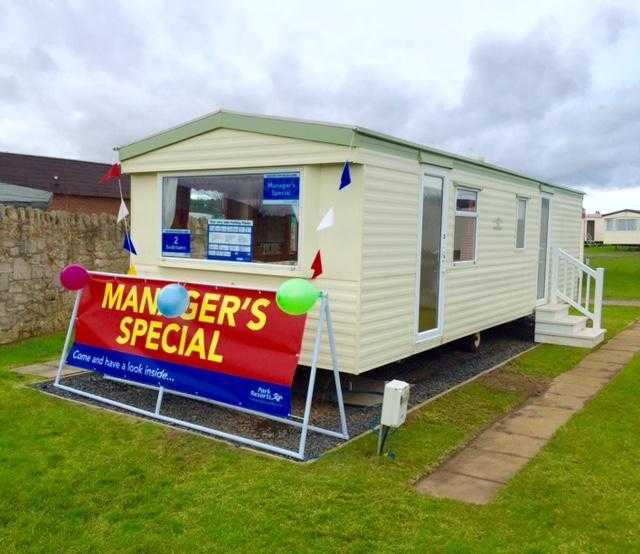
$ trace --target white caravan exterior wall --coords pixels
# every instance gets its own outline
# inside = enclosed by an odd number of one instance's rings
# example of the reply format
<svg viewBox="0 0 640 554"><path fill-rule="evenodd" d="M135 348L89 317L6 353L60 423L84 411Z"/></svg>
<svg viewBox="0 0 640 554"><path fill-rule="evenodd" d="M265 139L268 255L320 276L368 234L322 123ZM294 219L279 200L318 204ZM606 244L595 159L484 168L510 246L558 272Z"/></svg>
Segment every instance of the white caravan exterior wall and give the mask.
<svg viewBox="0 0 640 554"><path fill-rule="evenodd" d="M149 152L121 162L124 172L131 174L132 237L139 254L131 258L141 275L224 285L276 289L285 279L310 276L311 261L318 247L322 250L324 273L316 285L329 292L341 370L356 374L466 335L534 312L536 291L540 198L543 189L552 196L550 241L577 257L582 255L581 216L582 198L579 194L451 160L448 203L447 263L445 269L445 310L443 338L416 343L416 288L418 253L418 215L424 166L418 161L370 150L228 129L217 129ZM299 266L290 268L263 264L223 263L200 260L165 258L161 257L161 180L164 175L259 170L298 169L301 173ZM455 266L451 261L456 183L479 188L477 263ZM515 250L516 195L528 197L525 249ZM309 315L300 362L308 365L317 316L317 309ZM352 184L341 192L337 190L344 159L352 161ZM336 226L319 233L315 228L330 206L336 211ZM326 337L319 366L330 367ZM501 218L500 230L493 230L495 218Z"/></svg>
<svg viewBox="0 0 640 554"><path fill-rule="evenodd" d="M640 219L640 213L629 211L622 211L602 218L604 222L604 244L623 245L640 245L640 226L637 231L611 231L607 230L607 221L621 219Z"/></svg>
<svg viewBox="0 0 640 554"><path fill-rule="evenodd" d="M444 325L442 338L420 342L416 340L416 299L418 251L418 212L422 190L422 175L430 166L368 151L361 154L364 164L364 202L362 259L359 373L487 328L531 314L536 307L540 203L543 191L551 196L551 220L550 245L562 248L575 257L582 258L582 241L581 228L582 196L565 190L539 185L523 179L505 176L453 162L450 170L444 276ZM455 212L455 190L458 185L478 189L478 220L476 261L453 263L452 259ZM515 248L517 196L528 199L524 250Z"/></svg>

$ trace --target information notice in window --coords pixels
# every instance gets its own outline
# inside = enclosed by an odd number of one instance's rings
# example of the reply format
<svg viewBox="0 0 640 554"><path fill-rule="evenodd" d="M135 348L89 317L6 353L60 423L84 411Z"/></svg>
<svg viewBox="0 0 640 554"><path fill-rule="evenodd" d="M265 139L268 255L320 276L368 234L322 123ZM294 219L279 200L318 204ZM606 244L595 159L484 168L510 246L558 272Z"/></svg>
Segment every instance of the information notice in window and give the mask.
<svg viewBox="0 0 640 554"><path fill-rule="evenodd" d="M220 260L242 262L252 262L252 247L253 221L249 220L239 220L213 219L208 221L208 231L207 258L213 260Z"/></svg>

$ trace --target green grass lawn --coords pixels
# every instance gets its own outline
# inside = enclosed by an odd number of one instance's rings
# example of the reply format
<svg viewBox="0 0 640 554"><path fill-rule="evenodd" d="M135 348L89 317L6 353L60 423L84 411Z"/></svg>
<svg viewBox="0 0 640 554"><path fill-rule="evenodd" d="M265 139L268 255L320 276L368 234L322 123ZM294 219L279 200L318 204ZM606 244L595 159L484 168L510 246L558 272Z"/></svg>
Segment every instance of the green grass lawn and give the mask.
<svg viewBox="0 0 640 554"><path fill-rule="evenodd" d="M412 483L485 427L525 399L524 393L497 386L489 378L460 388L410 415L409 422L389 439L396 460L375 457L375 435L365 436L311 464L294 464L146 422L48 397L25 386L29 379L9 372L7 368L57 353L60 336L0 350L0 551L82 552L91 551L163 552L200 551L373 551L522 552L603 550L627 552L637 546L640 533L640 475L636 461L640 446L640 402L636 401L640 382L640 358L636 358L599 397L565 426L537 458L506 487L493 504L481 507L416 495ZM509 364L508 370L538 377L549 377L569 368L589 351L543 344ZM613 333L640 316L640 308L606 307L604 318L607 328Z"/></svg>
<svg viewBox="0 0 640 554"><path fill-rule="evenodd" d="M7 369L33 364L50 360L60 356L64 342L65 334L61 332L51 335L29 339L17 344L7 345L0 346L0 368Z"/></svg>
<svg viewBox="0 0 640 554"><path fill-rule="evenodd" d="M640 251L616 250L611 247L593 247L585 248L585 258L589 258L589 266L594 267L603 267L605 271L605 277L604 298L609 299L640 300Z"/></svg>

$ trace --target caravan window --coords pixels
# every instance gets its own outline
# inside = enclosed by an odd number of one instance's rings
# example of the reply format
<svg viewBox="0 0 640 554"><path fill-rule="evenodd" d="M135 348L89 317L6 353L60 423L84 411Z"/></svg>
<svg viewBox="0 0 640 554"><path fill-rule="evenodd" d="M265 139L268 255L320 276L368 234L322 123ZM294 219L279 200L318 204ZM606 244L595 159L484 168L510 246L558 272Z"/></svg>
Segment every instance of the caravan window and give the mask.
<svg viewBox="0 0 640 554"><path fill-rule="evenodd" d="M453 258L454 262L471 261L475 261L477 222L477 207L478 191L460 188L456 192L456 211L454 233L454 241Z"/></svg>
<svg viewBox="0 0 640 554"><path fill-rule="evenodd" d="M526 217L527 209L527 200L524 198L517 198L516 230L516 248L521 249L525 247Z"/></svg>
<svg viewBox="0 0 640 554"><path fill-rule="evenodd" d="M280 173L220 174L164 177L162 181L162 256L237 262L250 262L295 265L298 259L298 243L300 176L297 172Z"/></svg>
<svg viewBox="0 0 640 554"><path fill-rule="evenodd" d="M607 231L635 231L640 230L640 219L608 219L606 222L606 227Z"/></svg>

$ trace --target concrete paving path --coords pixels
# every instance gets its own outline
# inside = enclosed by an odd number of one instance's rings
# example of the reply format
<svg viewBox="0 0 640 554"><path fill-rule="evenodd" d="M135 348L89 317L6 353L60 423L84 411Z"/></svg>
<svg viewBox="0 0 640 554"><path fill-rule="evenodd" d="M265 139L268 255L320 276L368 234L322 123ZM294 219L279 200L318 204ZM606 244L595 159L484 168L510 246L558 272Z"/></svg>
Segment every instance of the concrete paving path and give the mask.
<svg viewBox="0 0 640 554"><path fill-rule="evenodd" d="M25 374L38 376L49 379L55 378L58 368L58 360L49 361L30 365L12 369L12 371L21 374ZM69 375L77 373L84 372L84 370L69 366L65 366L64 375Z"/></svg>
<svg viewBox="0 0 640 554"><path fill-rule="evenodd" d="M576 367L554 379L550 387L543 395L533 398L525 405L494 424L476 438L460 452L448 460L433 473L416 484L417 491L422 494L480 504L488 504L513 476L528 463L556 432L562 426L610 381L631 359L640 349L640 323L636 323L620 333L597 350L585 357Z"/></svg>
<svg viewBox="0 0 640 554"><path fill-rule="evenodd" d="M640 307L640 300L623 300L611 299L609 300L604 300L603 303L605 305L612 305L625 306Z"/></svg>

